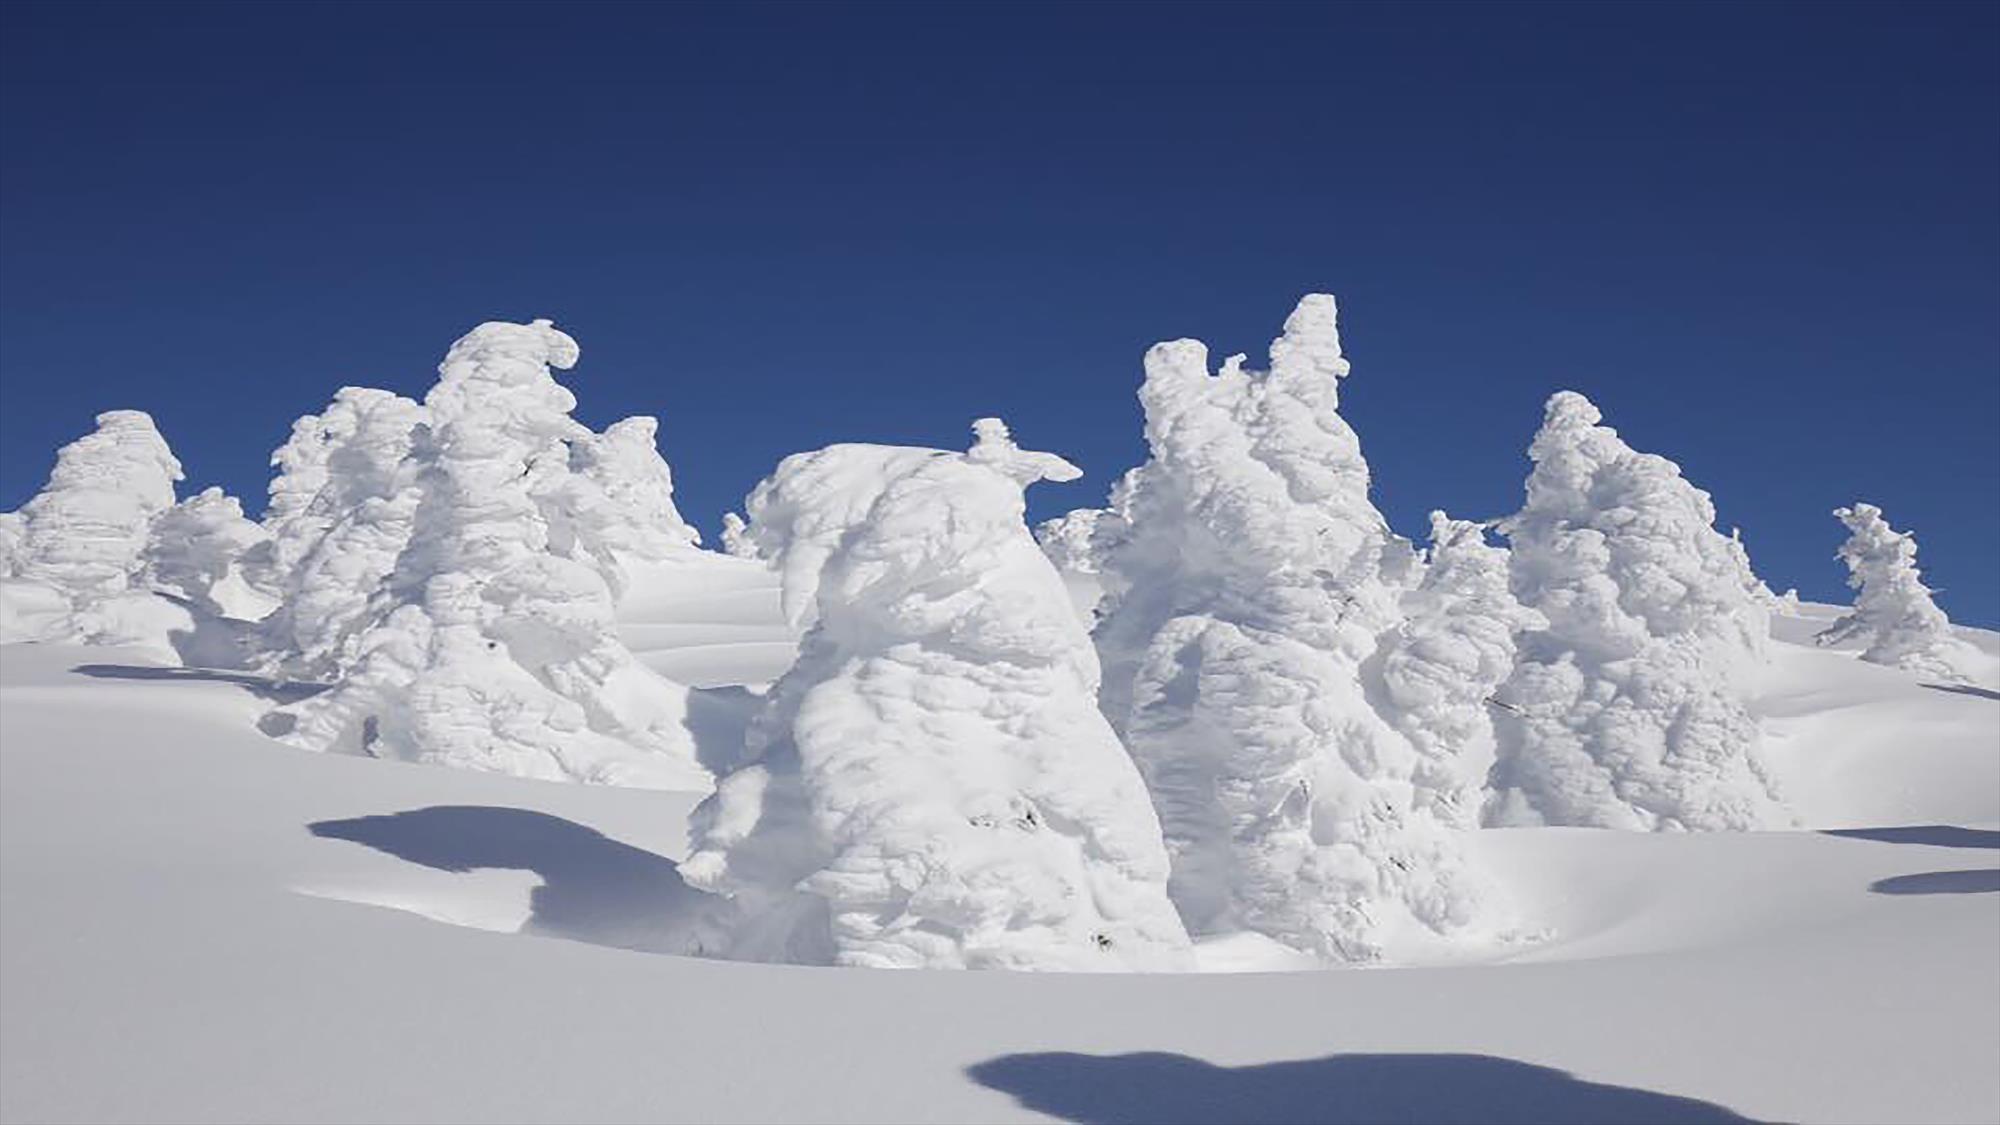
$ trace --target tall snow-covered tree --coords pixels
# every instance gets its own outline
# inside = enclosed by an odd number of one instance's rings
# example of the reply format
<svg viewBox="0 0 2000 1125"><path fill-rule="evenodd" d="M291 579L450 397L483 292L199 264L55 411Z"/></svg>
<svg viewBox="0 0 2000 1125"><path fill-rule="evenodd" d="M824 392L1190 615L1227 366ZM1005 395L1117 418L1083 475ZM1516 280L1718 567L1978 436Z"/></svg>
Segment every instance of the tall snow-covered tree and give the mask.
<svg viewBox="0 0 2000 1125"><path fill-rule="evenodd" d="M1860 503L1833 512L1851 533L1837 554L1850 571L1848 585L1858 593L1852 610L1819 635L1821 643L1830 644L1856 638L1864 643L1861 659L1953 681L1968 681L1978 653L1971 646L1953 635L1947 615L1936 606L1916 564L1917 545L1912 534L1894 531L1876 505Z"/></svg>
<svg viewBox="0 0 2000 1125"><path fill-rule="evenodd" d="M1166 894L1167 860L1143 783L1094 702L1099 668L1087 634L1023 522L1023 489L1039 479L1073 480L1078 470L1053 455L1020 451L997 419L982 419L969 452L841 444L788 458L751 496L746 534L782 574L784 605L794 623L810 623L795 664L777 684L752 728L745 759L694 816L694 853L680 870L692 885L729 897L727 953L740 958L865 966L1099 970L1172 969L1189 965L1188 938Z"/></svg>
<svg viewBox="0 0 2000 1125"><path fill-rule="evenodd" d="M395 608L386 584L414 532L423 463L415 454L421 445L428 457L428 414L420 403L385 390L345 386L320 414L299 418L290 439L271 456L275 475L263 524L269 538L245 559L252 583L279 603L261 627L267 669L300 680L332 680L348 672L360 655L355 645L368 628Z"/></svg>
<svg viewBox="0 0 2000 1125"><path fill-rule="evenodd" d="M686 690L649 672L617 639L612 588L596 563L572 556L551 540L551 518L540 498L564 494L575 445L595 438L569 415L576 400L550 373L576 363L577 344L544 320L525 325L490 321L460 339L448 353L403 460L359 502L334 515L327 539L345 528L382 539L365 568L373 573L390 545L396 552L343 644L334 686L289 710L288 740L314 748L351 747L382 755L538 777L670 786L706 784L685 725ZM337 449L325 456L329 488L343 476ZM333 575L341 599L369 576ZM284 730L287 720L276 716L267 729Z"/></svg>
<svg viewBox="0 0 2000 1125"><path fill-rule="evenodd" d="M1096 637L1106 668L1102 706L1127 743L1148 784L1173 858L1172 895L1192 932L1249 929L1330 960L1368 960L1399 934L1464 933L1483 917L1481 887L1460 857L1455 840L1414 796L1422 758L1375 702L1385 697L1377 656L1402 619L1399 601L1418 564L1410 545L1392 534L1369 499L1369 471L1355 434L1338 413L1338 383L1350 370L1341 352L1333 297L1312 294L1301 301L1270 348L1270 370L1250 371L1236 354L1211 374L1206 347L1191 339L1158 344L1146 355L1142 400L1151 459L1124 479L1091 534L1104 591Z"/></svg>
<svg viewBox="0 0 2000 1125"><path fill-rule="evenodd" d="M0 626L7 639L164 645L167 632L188 624L186 614L147 593L140 578L155 519L173 506L182 470L148 414L134 410L114 410L97 415L97 430L61 448L47 485L20 510Z"/></svg>
<svg viewBox="0 0 2000 1125"><path fill-rule="evenodd" d="M1486 543L1482 525L1430 512L1431 543L1421 581L1401 601L1406 620L1385 645L1381 676L1398 726L1419 754L1414 776L1416 803L1453 828L1478 827L1483 787L1496 753L1491 696L1514 670L1516 633L1545 624L1540 615L1522 606L1509 589L1508 550Z"/></svg>
<svg viewBox="0 0 2000 1125"><path fill-rule="evenodd" d="M1717 830L1779 825L1790 821L1760 754L1760 728L1744 704L1766 659L1769 606L1739 544L1715 530L1711 498L1685 480L1672 460L1631 450L1584 395L1566 391L1552 396L1533 444L1525 507L1501 526L1511 545L1510 584L1522 603L1544 615L1548 626L1525 633L1516 669L1497 697L1513 711L1502 720L1489 823L1579 825L1648 830Z"/></svg>

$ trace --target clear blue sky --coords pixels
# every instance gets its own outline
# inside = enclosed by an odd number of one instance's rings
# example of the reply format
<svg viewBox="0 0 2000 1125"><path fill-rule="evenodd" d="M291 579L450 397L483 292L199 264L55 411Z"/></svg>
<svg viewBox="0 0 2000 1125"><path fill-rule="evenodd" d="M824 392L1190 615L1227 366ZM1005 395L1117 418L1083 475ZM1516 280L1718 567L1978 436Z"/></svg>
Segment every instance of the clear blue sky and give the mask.
<svg viewBox="0 0 2000 1125"><path fill-rule="evenodd" d="M1637 447L1673 456L1739 525L1767 581L1843 600L1832 507L1861 497L1918 533L1928 576L1957 620L2000 622L2000 5L1223 5L785 6L396 4L108 7L10 2L0 10L0 508L36 490L56 448L113 406L152 411L198 486L219 483L261 508L268 451L344 382L422 394L446 345L479 320L549 316L581 339L584 360L571 378L587 423L655 412L686 514L708 531L783 454L846 439L962 446L971 417L1003 414L1025 443L1065 453L1089 471L1083 483L1031 492L1036 517L1091 503L1143 452L1135 394L1144 347L1180 335L1257 356L1301 292L1338 293L1354 370L1344 402L1376 472L1378 503L1407 535L1433 505L1481 518L1518 506L1527 442L1552 389L1584 390Z"/></svg>

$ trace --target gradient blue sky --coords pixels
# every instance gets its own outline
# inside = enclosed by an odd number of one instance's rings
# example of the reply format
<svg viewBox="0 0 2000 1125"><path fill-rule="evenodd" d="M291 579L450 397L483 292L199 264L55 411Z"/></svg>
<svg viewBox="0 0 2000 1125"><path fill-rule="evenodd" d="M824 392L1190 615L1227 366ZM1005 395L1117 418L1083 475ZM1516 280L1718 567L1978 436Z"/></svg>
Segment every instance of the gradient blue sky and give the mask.
<svg viewBox="0 0 2000 1125"><path fill-rule="evenodd" d="M1407 535L1433 505L1481 518L1518 507L1527 444L1551 390L1584 390L1636 447L1673 456L1743 533L1766 580L1843 601L1833 506L1866 498L1918 533L1928 576L1955 619L2000 625L2000 5L924 5L52 5L0 7L0 508L39 488L56 448L113 406L152 411L198 486L218 482L260 509L269 450L344 382L422 394L446 345L479 320L551 316L584 346L572 378L587 423L655 412L685 513L707 531L785 453L847 439L962 447L973 416L1003 414L1025 444L1061 451L1087 468L1084 482L1030 492L1035 517L1093 503L1143 449L1134 391L1147 344L1184 335L1257 357L1301 292L1336 292L1354 370L1344 401L1376 472L1378 503Z"/></svg>

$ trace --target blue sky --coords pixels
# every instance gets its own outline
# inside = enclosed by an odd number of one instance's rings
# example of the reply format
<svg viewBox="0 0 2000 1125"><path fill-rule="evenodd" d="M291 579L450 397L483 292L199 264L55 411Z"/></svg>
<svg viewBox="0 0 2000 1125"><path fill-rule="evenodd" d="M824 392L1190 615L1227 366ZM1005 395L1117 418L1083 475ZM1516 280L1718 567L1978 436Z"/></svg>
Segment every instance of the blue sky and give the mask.
<svg viewBox="0 0 2000 1125"><path fill-rule="evenodd" d="M1031 492L1034 517L1092 503L1143 451L1135 392L1146 345L1184 335L1257 357L1301 292L1336 292L1354 372L1343 393L1392 525L1415 534L1431 506L1481 518L1518 507L1527 444L1551 390L1584 390L1636 447L1674 457L1743 534L1771 584L1843 601L1833 506L1866 498L1918 533L1927 575L1956 620L2000 624L2000 5L911 5L33 5L0 7L0 508L39 488L55 449L113 406L152 411L198 486L218 482L260 508L269 450L344 382L421 394L450 340L482 319L552 316L584 345L572 378L587 423L655 412L685 513L708 531L783 454L846 439L963 447L972 417L1000 413L1026 444L1059 451L1087 468L1084 482Z"/></svg>

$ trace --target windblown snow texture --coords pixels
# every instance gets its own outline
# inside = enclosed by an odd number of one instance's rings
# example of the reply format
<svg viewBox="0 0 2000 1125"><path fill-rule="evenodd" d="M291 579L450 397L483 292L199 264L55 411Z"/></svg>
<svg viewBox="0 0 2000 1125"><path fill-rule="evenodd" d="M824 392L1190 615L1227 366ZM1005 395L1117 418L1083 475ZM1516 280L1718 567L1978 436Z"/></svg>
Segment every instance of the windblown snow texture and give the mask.
<svg viewBox="0 0 2000 1125"><path fill-rule="evenodd" d="M1430 806L1459 795L1417 799L1423 758L1378 706L1389 703L1381 668L1385 638L1402 623L1400 599L1420 564L1409 544L1393 536L1368 498L1369 474L1357 438L1337 412L1339 380L1347 375L1331 296L1303 299L1272 346L1269 372L1248 371L1237 354L1211 375L1206 347L1190 339L1158 344L1146 356L1142 399L1151 458L1114 491L1112 513L1084 521L1106 592L1096 636L1107 668L1102 703L1145 775L1173 858L1173 896L1192 932L1250 929L1331 960L1368 960L1399 930L1458 932L1480 917L1480 894Z"/></svg>
<svg viewBox="0 0 2000 1125"><path fill-rule="evenodd" d="M1860 503L1833 512L1851 532L1837 554L1850 571L1849 586L1858 592L1852 611L1820 634L1823 644L1858 639L1865 644L1861 659L1955 682L1969 681L1976 655L1969 645L1952 635L1948 617L1936 606L1916 564L1917 545L1912 535L1894 530L1875 505Z"/></svg>
<svg viewBox="0 0 2000 1125"><path fill-rule="evenodd" d="M297 745L336 748L540 778L664 786L705 784L685 723L686 691L642 667L616 637L614 583L619 550L661 549L676 529L663 524L644 534L622 534L629 503L634 523L669 512L666 477L630 446L651 439L650 419L595 436L569 416L576 400L549 372L576 363L577 344L547 322L483 324L453 345L420 412L379 392L345 392L317 427L304 424L277 460L300 479L282 490L288 496L326 473L319 490L341 489L348 451L359 479L337 503L288 505L280 517L300 519L304 557L328 564L296 568L303 586L287 598L315 605L307 631L294 618L292 659L337 673L333 686L267 721Z"/></svg>
<svg viewBox="0 0 2000 1125"><path fill-rule="evenodd" d="M1502 526L1512 546L1511 586L1523 603L1544 615L1548 626L1524 634L1519 664L1498 698L1513 711L1503 721L1489 823L1576 825L1645 830L1724 830L1783 825L1791 819L1762 760L1758 723L1744 706L1766 661L1769 604L1739 544L1715 531L1709 496L1685 481L1673 461L1629 449L1584 396L1565 390L1548 400L1544 424L1531 445L1526 505Z"/></svg>
<svg viewBox="0 0 2000 1125"><path fill-rule="evenodd" d="M863 966L1158 971L1191 966L1188 939L1166 895L1167 857L1141 779L1095 705L1097 658L1056 574L1023 524L1023 488L1038 480L1072 480L1079 471L1055 455L1018 450L998 419L981 419L969 452L842 444L787 458L749 499L746 535L781 572L786 613L810 627L797 659L752 727L745 763L723 779L693 821L695 852L681 870L690 883L732 899L731 957Z"/></svg>

